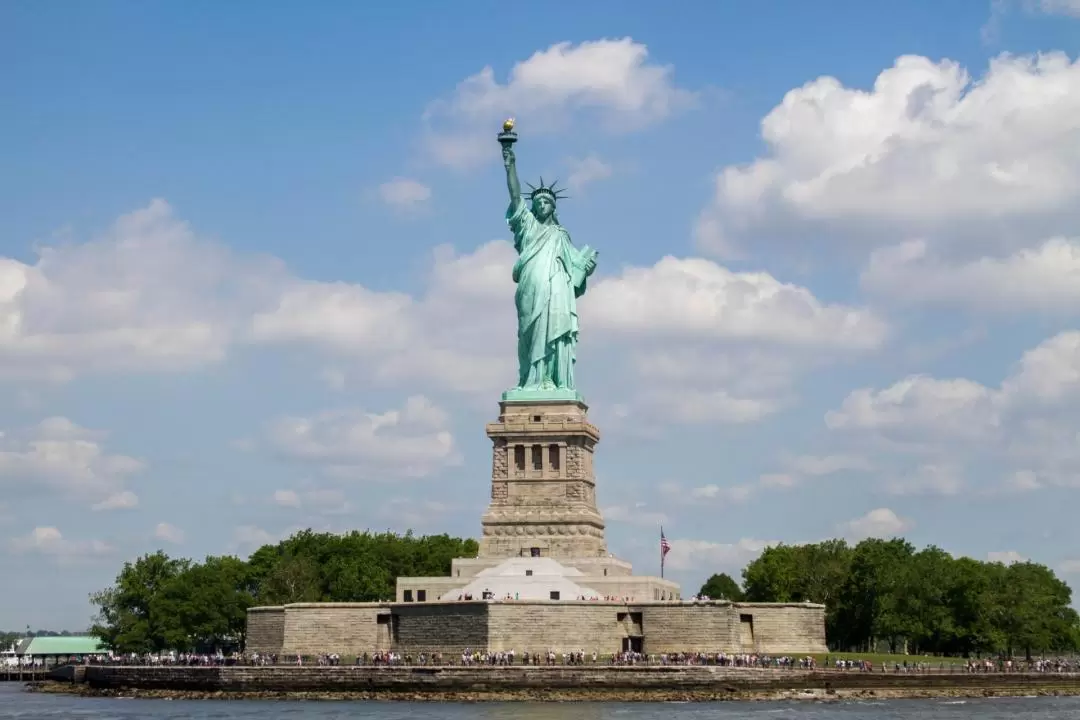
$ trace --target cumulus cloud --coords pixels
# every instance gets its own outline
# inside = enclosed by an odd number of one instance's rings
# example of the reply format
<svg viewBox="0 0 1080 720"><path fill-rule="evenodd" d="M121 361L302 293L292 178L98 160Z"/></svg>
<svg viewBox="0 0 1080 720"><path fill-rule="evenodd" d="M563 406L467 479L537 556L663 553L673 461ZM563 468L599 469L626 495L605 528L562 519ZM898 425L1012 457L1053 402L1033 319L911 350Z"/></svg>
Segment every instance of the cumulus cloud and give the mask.
<svg viewBox="0 0 1080 720"><path fill-rule="evenodd" d="M399 528L403 527L421 532L443 531L439 527L444 527L445 519L452 512L461 512L462 508L445 501L398 496L388 500L378 509L377 517Z"/></svg>
<svg viewBox="0 0 1080 720"><path fill-rule="evenodd" d="M514 349L513 285L510 274L515 254L508 242L491 242L464 256L445 245L435 248L427 291L419 299L403 293L374 291L356 283L292 280L281 289L276 306L251 318L251 338L258 344L309 344L364 363L363 374L382 384L424 382L445 390L491 394L512 384ZM335 379L339 385L347 384L348 374L339 370Z"/></svg>
<svg viewBox="0 0 1080 720"><path fill-rule="evenodd" d="M752 497L763 491L773 491L786 489L796 486L799 482L799 478L789 473L768 473L759 475L755 480L733 485L722 485L711 483L685 490L676 483L669 483L664 486L664 490L684 502L693 503L727 504L732 505L744 503Z"/></svg>
<svg viewBox="0 0 1080 720"><path fill-rule="evenodd" d="M135 493L127 490L111 495L99 502L92 505L91 509L95 511L126 509L133 509L139 506L139 500Z"/></svg>
<svg viewBox="0 0 1080 720"><path fill-rule="evenodd" d="M105 434L80 427L66 417L47 418L35 427L4 434L0 438L0 486L8 495L43 493L87 503L97 510L105 510L135 507L138 503L137 496L123 487L129 479L144 469L144 464L136 458L107 452L102 442Z"/></svg>
<svg viewBox="0 0 1080 720"><path fill-rule="evenodd" d="M569 160L570 173L567 179L567 185L571 190L581 191L588 185L611 177L613 168L595 155L591 154L583 158L573 158Z"/></svg>
<svg viewBox="0 0 1080 720"><path fill-rule="evenodd" d="M112 554L113 548L108 544L99 540L83 540L75 541L67 539L56 527L48 526L35 527L28 535L10 539L10 548L14 553L35 554L50 557L60 562L68 562L78 559L83 559Z"/></svg>
<svg viewBox="0 0 1080 720"><path fill-rule="evenodd" d="M1080 392L1080 331L1065 331L1051 337L1025 353L999 387L990 387L965 378L942 380L920 375L908 377L882 390L863 388L852 391L838 409L825 414L825 423L830 429L883 440L894 450L933 455L934 459L919 466L911 476L892 479L886 486L891 492L927 492L956 495L965 485L962 467L967 462L984 462L993 457L997 477L1006 474L998 489L1016 491L1034 490L1047 485L1080 485L1080 434L1077 430L1076 400Z"/></svg>
<svg viewBox="0 0 1080 720"><path fill-rule="evenodd" d="M833 454L822 456L805 455L794 458L789 464L795 473L808 476L824 476L846 471L868 471L872 469L870 462L862 456L854 455Z"/></svg>
<svg viewBox="0 0 1080 720"><path fill-rule="evenodd" d="M1007 313L1037 311L1055 314L1074 314L1080 300L1080 239L1059 237L1047 240L1037 247L1021 249L1009 255L994 257L988 256L968 261L953 261L933 255L926 240L914 240L873 252L859 280L864 288L892 302L903 305L926 304L966 307Z"/></svg>
<svg viewBox="0 0 1080 720"><path fill-rule="evenodd" d="M464 254L444 245L433 250L425 290L416 294L374 290L357 283L311 281L291 275L281 261L238 256L200 238L161 200L120 219L100 240L45 252L37 266L19 266L19 274L43 278L43 291L19 290L0 302L13 342L0 345L0 377L13 368L39 374L52 365L68 375L110 369L172 370L221 359L235 346L305 346L321 353L328 381L338 388L366 385L410 387L423 392L451 391L487 398L513 384L515 324L511 270L516 254L509 243L495 240ZM612 374L636 389L627 411L682 422L754 423L790 401L792 380L809 368L880 347L886 333L884 321L866 309L822 302L808 290L761 272L735 272L707 260L667 257L649 267L627 267L605 276L603 267L582 302L583 336L600 340L594 345ZM181 348L183 325L206 328L211 344ZM56 343L31 329L60 321ZM148 331L145 347L116 339ZM89 339L72 345L81 332Z"/></svg>
<svg viewBox="0 0 1080 720"><path fill-rule="evenodd" d="M865 243L887 242L902 233L912 236L935 230L941 242L985 247L989 242L1014 243L1018 228L1040 233L1067 216L1075 219L1080 195L1080 64L1059 52L1030 56L999 56L976 82L957 62L904 55L878 76L870 90L845 87L836 77L821 77L789 92L760 124L768 154L747 165L726 167L717 177L715 197L698 222L698 241L713 252L730 253L749 235L767 229L781 235L799 226L815 229L824 237L846 237Z"/></svg>
<svg viewBox="0 0 1080 720"><path fill-rule="evenodd" d="M161 522L156 525L154 532L154 538L161 541L173 544L180 544L184 542L185 534L181 529L165 522Z"/></svg>
<svg viewBox="0 0 1080 720"><path fill-rule="evenodd" d="M425 477L446 466L458 464L461 460L448 427L448 415L424 396L409 397L403 408L378 414L355 409L329 411L310 417L284 417L272 423L267 434L268 440L284 458L316 465L333 475L350 478L377 479L388 477ZM279 500L301 502L300 496L293 497L287 490Z"/></svg>
<svg viewBox="0 0 1080 720"><path fill-rule="evenodd" d="M624 386L635 387L635 395L626 399L628 416L665 418L687 423L752 423L778 411L789 398L793 380L817 364L861 354L879 347L886 337L886 323L866 309L823 303L805 288L781 282L765 272L736 273L705 259L665 257L650 267L625 267L618 275L601 277L581 301L581 313L607 346L626 346L620 362L608 372L625 375Z"/></svg>
<svg viewBox="0 0 1080 720"><path fill-rule="evenodd" d="M277 506L299 510L306 510L325 515L348 513L353 509L341 490L330 488L309 488L300 490L286 489L276 490L271 497L271 502Z"/></svg>
<svg viewBox="0 0 1080 720"><path fill-rule="evenodd" d="M238 323L261 302L262 285L281 268L278 262L236 258L220 246L200 240L164 200L154 200L147 207L120 217L103 235L85 243L41 247L36 264L29 265L0 256L0 378L64 380L90 372L184 371L222 360Z"/></svg>
<svg viewBox="0 0 1080 720"><path fill-rule="evenodd" d="M959 494L965 487L965 480L962 468L946 463L939 464L929 463L919 466L909 473L902 474L887 482L885 488L892 495L930 495L951 496Z"/></svg>
<svg viewBox="0 0 1080 720"><path fill-rule="evenodd" d="M1072 16L1070 17L1080 18L1080 0L1028 0L1028 4L1040 11L1047 14Z"/></svg>
<svg viewBox="0 0 1080 720"><path fill-rule="evenodd" d="M825 423L831 429L871 430L901 442L924 437L929 433L938 436L944 434L954 438L979 437L999 425L999 412L994 391L976 382L965 379L941 380L917 374L904 379L882 390L858 389L847 395L839 409L825 413Z"/></svg>
<svg viewBox="0 0 1080 720"><path fill-rule="evenodd" d="M638 502L633 505L620 505L610 506L602 509L601 513L606 521L651 527L662 525L668 521L667 515L661 512L650 510L646 504Z"/></svg>
<svg viewBox="0 0 1080 720"><path fill-rule="evenodd" d="M694 258L682 259L667 256L649 268L625 268L621 274L598 282L583 302L595 326L611 333L653 333L660 337L768 341L800 346L852 349L866 349L878 347L885 337L885 324L870 311L839 305L826 305L818 300L805 288L781 282L767 273L736 273L708 260Z"/></svg>
<svg viewBox="0 0 1080 720"><path fill-rule="evenodd" d="M514 65L505 83L498 82L494 69L488 66L461 82L450 97L433 102L424 115L428 133L426 147L437 163L464 169L500 157L492 138L504 118L515 114L522 129L532 133L545 133L565 127L572 117L595 117L606 130L625 131L642 128L667 117L692 103L695 95L675 85L673 67L650 62L647 46L629 38L589 41L576 44L560 42Z"/></svg>
<svg viewBox="0 0 1080 720"><path fill-rule="evenodd" d="M257 526L251 525L242 525L233 529L230 546L233 550L250 552L264 545L277 543L280 538Z"/></svg>
<svg viewBox="0 0 1080 720"><path fill-rule="evenodd" d="M1028 558L1017 552L1011 551L992 551L987 553L987 561L995 563L1001 563L1008 565L1027 562Z"/></svg>
<svg viewBox="0 0 1080 720"><path fill-rule="evenodd" d="M778 544L778 542L744 538L734 543L718 543L704 540L684 539L670 539L671 549L666 558L666 563L669 568L677 570L698 570L711 573L720 571L737 572L748 563L756 558L768 547Z"/></svg>
<svg viewBox="0 0 1080 720"><path fill-rule="evenodd" d="M899 517L894 511L888 508L877 508L860 517L843 524L841 529L854 539L878 538L887 539L898 536L910 529L913 525L909 520Z"/></svg>
<svg viewBox="0 0 1080 720"><path fill-rule="evenodd" d="M430 187L416 180L402 177L397 177L379 185L378 194L381 201L392 208L399 210L415 210L427 203L431 197L431 191Z"/></svg>
<svg viewBox="0 0 1080 720"><path fill-rule="evenodd" d="M1059 570L1065 574L1080 574L1080 559L1068 559L1059 564Z"/></svg>

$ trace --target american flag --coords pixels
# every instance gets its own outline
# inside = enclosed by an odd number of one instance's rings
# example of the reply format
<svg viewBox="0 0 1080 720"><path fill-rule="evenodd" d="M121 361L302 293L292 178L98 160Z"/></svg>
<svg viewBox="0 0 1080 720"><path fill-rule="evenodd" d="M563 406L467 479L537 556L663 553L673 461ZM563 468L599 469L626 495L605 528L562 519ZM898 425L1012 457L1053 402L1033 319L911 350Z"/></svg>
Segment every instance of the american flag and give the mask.
<svg viewBox="0 0 1080 720"><path fill-rule="evenodd" d="M665 537L662 527L661 529L660 546L661 551L661 555L662 561L671 548L669 541Z"/></svg>

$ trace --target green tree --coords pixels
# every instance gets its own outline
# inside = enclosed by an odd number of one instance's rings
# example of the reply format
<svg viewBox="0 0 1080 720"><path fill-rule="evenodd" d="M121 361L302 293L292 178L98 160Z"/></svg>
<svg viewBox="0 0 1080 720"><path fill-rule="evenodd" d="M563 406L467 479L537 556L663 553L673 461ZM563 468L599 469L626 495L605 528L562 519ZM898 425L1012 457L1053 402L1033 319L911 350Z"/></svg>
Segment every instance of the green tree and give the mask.
<svg viewBox="0 0 1080 720"><path fill-rule="evenodd" d="M254 604L280 604L322 601L369 601L393 599L398 576L448 575L454 557L476 557L477 542L443 535L416 537L412 534L354 532L343 534L317 533L308 529L276 543L258 548L246 561L232 557L208 557L201 563L172 559L160 551L124 565L113 586L90 596L98 616L92 632L112 649L121 652L197 651L226 650L243 646L247 609Z"/></svg>
<svg viewBox="0 0 1080 720"><path fill-rule="evenodd" d="M98 617L90 632L111 650L123 653L135 652L139 653L158 652L171 647L170 640L178 634L178 617L156 605L164 588L180 574L190 568L190 561L169 558L164 552L159 551L124 564L112 587L91 595L91 603L98 608Z"/></svg>
<svg viewBox="0 0 1080 720"><path fill-rule="evenodd" d="M720 599L738 602L743 600L744 594L736 581L726 573L711 575L699 591L699 595L706 596L713 599Z"/></svg>
<svg viewBox="0 0 1080 720"><path fill-rule="evenodd" d="M745 600L753 602L796 602L800 593L799 580L799 546L782 545L766 548L758 558L747 565L743 572L743 584Z"/></svg>

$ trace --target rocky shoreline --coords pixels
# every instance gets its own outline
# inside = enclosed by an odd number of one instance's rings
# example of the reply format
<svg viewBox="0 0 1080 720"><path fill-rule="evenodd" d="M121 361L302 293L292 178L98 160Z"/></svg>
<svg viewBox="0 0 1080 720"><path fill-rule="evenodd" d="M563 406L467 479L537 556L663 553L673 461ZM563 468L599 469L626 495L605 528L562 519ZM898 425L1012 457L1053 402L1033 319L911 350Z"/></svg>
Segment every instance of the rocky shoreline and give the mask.
<svg viewBox="0 0 1080 720"><path fill-rule="evenodd" d="M726 689L708 690L669 690L657 689L639 690L615 688L467 690L400 691L390 690L358 691L210 691L120 688L98 689L85 684L54 681L27 683L26 689L30 692L74 695L92 697L186 700L276 700L439 702L704 702L727 701L799 701L828 702L855 700L1011 697L1032 696L1080 696L1080 686L1049 684L1037 687L968 688L962 687L901 687L845 689L799 689L758 691Z"/></svg>

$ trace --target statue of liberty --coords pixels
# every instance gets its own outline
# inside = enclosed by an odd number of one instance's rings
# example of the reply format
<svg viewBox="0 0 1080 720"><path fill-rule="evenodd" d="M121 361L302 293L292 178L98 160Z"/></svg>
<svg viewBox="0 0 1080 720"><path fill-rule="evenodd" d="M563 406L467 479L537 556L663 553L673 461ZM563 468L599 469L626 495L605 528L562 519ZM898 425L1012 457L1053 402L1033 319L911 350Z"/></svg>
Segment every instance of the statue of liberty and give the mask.
<svg viewBox="0 0 1080 720"><path fill-rule="evenodd" d="M503 395L504 400L521 399L580 399L574 380L575 353L579 329L576 299L585 293L587 279L596 268L597 252L586 246L580 249L574 246L567 230L559 224L556 208L557 201L563 198L555 183L545 187L542 177L538 188L530 185L529 204L523 200L512 146L516 138L512 120L507 120L499 137L502 148L510 200L506 218L514 237L514 246L519 256L513 268L512 277L517 286L515 296L518 321L518 352L519 374L517 386Z"/></svg>

